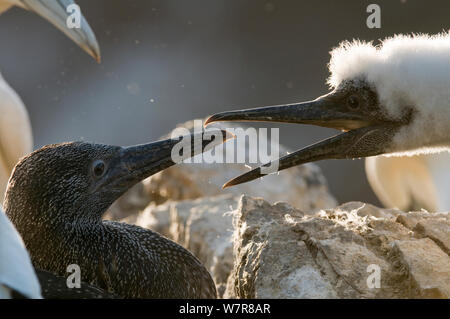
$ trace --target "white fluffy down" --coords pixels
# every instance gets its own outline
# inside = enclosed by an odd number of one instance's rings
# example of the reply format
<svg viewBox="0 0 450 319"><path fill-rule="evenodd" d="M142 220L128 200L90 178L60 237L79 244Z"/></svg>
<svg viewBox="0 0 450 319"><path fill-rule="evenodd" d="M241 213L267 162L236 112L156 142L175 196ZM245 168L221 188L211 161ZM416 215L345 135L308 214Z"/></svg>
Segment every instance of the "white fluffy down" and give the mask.
<svg viewBox="0 0 450 319"><path fill-rule="evenodd" d="M345 41L331 51L331 59L329 64L330 76L327 83L333 88L337 88L342 81L351 79L360 78L366 79L377 91L381 104L386 107L388 114L393 117L399 116L403 106L414 107L418 112L412 124L402 129L394 139L395 151L405 151L421 148L426 148L420 152L438 151L437 146L450 147L450 32L434 35L419 34L409 35L397 35L383 40L379 45L355 40L351 42Z"/></svg>

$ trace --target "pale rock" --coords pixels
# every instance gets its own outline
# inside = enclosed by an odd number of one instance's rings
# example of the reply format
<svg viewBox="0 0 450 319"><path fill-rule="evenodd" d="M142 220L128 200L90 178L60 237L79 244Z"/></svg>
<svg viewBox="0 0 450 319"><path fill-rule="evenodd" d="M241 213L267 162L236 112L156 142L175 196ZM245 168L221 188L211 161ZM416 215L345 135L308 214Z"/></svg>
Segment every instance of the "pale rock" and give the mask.
<svg viewBox="0 0 450 319"><path fill-rule="evenodd" d="M450 255L450 237L449 233L450 225L450 212L430 213L423 211L421 212L416 212L404 213L397 218L396 220L415 232L417 237L427 237L431 239L446 253Z"/></svg>
<svg viewBox="0 0 450 319"><path fill-rule="evenodd" d="M404 270L407 274L408 280L412 284L407 288L411 289L410 293L415 297L428 298L450 298L450 257L437 246L434 241L428 238L416 240L394 241L394 254L396 253L404 266Z"/></svg>
<svg viewBox="0 0 450 319"><path fill-rule="evenodd" d="M381 209L362 203L348 203L333 209L323 210L314 214L307 214L284 203L270 204L262 199L243 196L234 215L234 267L228 280L225 297L232 298L414 298L431 297L450 298L450 264L448 255L439 243L446 243L450 235L450 229L448 215L423 212L415 215L416 221L412 230L398 221L399 217L405 215L402 211ZM431 222L439 222L441 227L435 227Z"/></svg>
<svg viewBox="0 0 450 319"><path fill-rule="evenodd" d="M132 214L125 218L120 221L125 222L130 224L134 224L142 227L150 229L159 233L167 237L171 237L170 229L172 222L170 213L171 203L170 201L162 205L156 205L152 203L148 206L141 212Z"/></svg>

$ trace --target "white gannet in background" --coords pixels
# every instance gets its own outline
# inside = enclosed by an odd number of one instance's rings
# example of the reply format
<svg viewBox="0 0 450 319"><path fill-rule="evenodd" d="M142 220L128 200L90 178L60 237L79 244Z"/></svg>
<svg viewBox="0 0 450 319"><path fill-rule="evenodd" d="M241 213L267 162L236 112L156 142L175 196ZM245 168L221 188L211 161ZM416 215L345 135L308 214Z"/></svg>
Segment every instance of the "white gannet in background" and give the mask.
<svg viewBox="0 0 450 319"><path fill-rule="evenodd" d="M1 208L9 177L12 170L20 158L32 151L33 146L31 125L29 119L27 111L21 99L11 87L4 80L0 73L0 163L0 206Z"/></svg>
<svg viewBox="0 0 450 319"><path fill-rule="evenodd" d="M35 13L39 15L51 23L65 34L90 55L99 62L100 60L100 50L94 33L83 15L80 16L80 28L67 28L67 19L71 13L67 13L67 8L76 3L72 0L0 0L0 14L13 6L17 6Z"/></svg>
<svg viewBox="0 0 450 319"><path fill-rule="evenodd" d="M450 149L450 33L433 35L398 35L384 40L377 47L370 43L355 40L351 42L345 41L331 51L331 60L329 64L330 75L328 82L333 91L312 101L302 103L225 112L212 115L204 125L218 121L260 121L308 124L338 129L345 132L278 159L279 170L308 162L326 159L346 159L368 157L384 154L391 157L375 157L368 160L367 164L369 179L377 194L385 204L404 208L415 203L429 208L448 209L449 182L447 178L450 164L448 153L435 154ZM256 168L226 183L224 187L240 184L264 176L260 168ZM263 165L267 168L274 163ZM413 155L421 157L408 157Z"/></svg>
<svg viewBox="0 0 450 319"><path fill-rule="evenodd" d="M365 167L368 180L374 192L385 207L392 208L397 208L403 211L414 211L422 209L432 212L450 211L450 154L446 152L435 154L423 154L407 157L394 157L378 156L366 158Z"/></svg>
<svg viewBox="0 0 450 319"><path fill-rule="evenodd" d="M4 80L0 73L0 181L0 207L3 200L4 194L6 189L7 181L14 166L20 158L32 151L33 145L32 131L27 111L21 99L16 93ZM0 14L4 11L15 5L34 12L38 14L50 22L63 32L84 50L98 61L100 61L100 50L95 35L87 22L82 15L81 20L80 29L70 29L66 27L66 20L69 15L66 10L69 5L74 4L73 0L0 0Z"/></svg>
<svg viewBox="0 0 450 319"><path fill-rule="evenodd" d="M0 208L0 299L11 298L13 293L17 293L26 298L41 298L40 286L33 267L28 253L20 236L12 224Z"/></svg>
<svg viewBox="0 0 450 319"><path fill-rule="evenodd" d="M8 180L11 171L20 158L32 151L33 144L31 127L27 111L21 99L16 93L4 80L0 73L0 193L0 299L18 295L29 298L41 298L40 286L27 251L24 246L21 237L1 209L1 205ZM66 10L69 5L74 4L73 0L0 0L0 14L4 11L15 5L34 12L46 19L63 32L83 49L100 62L100 51L95 35L83 16L81 16L81 24L79 29L70 29L66 27L66 20L69 15ZM61 279L57 279L51 274L40 272L48 287L54 282L60 285Z"/></svg>

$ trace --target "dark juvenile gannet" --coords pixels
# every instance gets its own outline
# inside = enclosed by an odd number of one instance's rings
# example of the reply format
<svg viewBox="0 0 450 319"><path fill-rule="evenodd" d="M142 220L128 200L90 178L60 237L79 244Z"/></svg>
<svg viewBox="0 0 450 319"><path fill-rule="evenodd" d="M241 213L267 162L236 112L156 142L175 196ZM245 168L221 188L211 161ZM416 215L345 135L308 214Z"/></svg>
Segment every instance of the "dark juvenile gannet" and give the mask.
<svg viewBox="0 0 450 319"><path fill-rule="evenodd" d="M8 84L0 73L0 181L0 206L1 206L9 177L14 166L20 158L29 153L33 150L33 140L32 129L27 110L23 102L19 96ZM0 0L0 14L13 6L17 6L35 13L47 20L65 33L71 39L84 50L98 61L100 60L100 50L95 35L82 14L80 28L69 29L66 25L66 19L70 16L66 10L69 5L74 4L74 1L70 0L63 1L59 0Z"/></svg>
<svg viewBox="0 0 450 319"><path fill-rule="evenodd" d="M213 115L204 124L220 121L261 121L309 124L337 129L345 132L284 156L278 160L278 171L309 162L327 159L348 159L374 156L384 154L391 156L407 156L448 151L450 144L450 33L434 35L399 35L386 39L378 46L360 41L344 42L338 47L332 50L329 66L331 74L328 83L333 91L312 101L302 103L225 112ZM413 179L401 174L394 176L384 176L384 178L397 177L401 181L394 181L394 185L408 186L402 189L401 199L392 202L409 202L401 200L410 196L411 189L418 189L418 185L408 185L408 183L420 183L420 178ZM256 168L226 183L224 187L240 184L264 176L260 168ZM274 163L267 163L264 167L273 167ZM433 178L433 174L421 174L429 178ZM435 178L430 184L440 182ZM409 157L403 157L407 162Z"/></svg>
<svg viewBox="0 0 450 319"><path fill-rule="evenodd" d="M180 139L170 139L147 144L128 147L123 147L77 142L48 145L23 158L15 167L9 182L4 203L5 212L20 233L29 252L34 266L64 276L68 265L77 263L81 270L81 280L121 297L130 298L216 298L215 284L205 267L186 249L150 230L123 223L102 220L102 216L111 204L133 185L151 175L175 164L171 155L172 149ZM201 153L205 147L221 143L231 137L224 131L218 131L213 142L203 141L203 134L197 134L190 140L198 140L189 153L183 154L184 158Z"/></svg>

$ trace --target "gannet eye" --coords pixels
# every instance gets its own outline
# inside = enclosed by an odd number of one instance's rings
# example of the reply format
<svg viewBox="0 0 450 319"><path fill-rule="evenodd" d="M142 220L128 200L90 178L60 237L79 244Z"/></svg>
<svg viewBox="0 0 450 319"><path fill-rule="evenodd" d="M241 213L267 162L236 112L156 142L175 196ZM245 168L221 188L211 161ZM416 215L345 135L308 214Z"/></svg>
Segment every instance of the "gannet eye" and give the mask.
<svg viewBox="0 0 450 319"><path fill-rule="evenodd" d="M355 95L352 95L348 97L347 102L348 108L353 111L358 110L360 105L359 97Z"/></svg>
<svg viewBox="0 0 450 319"><path fill-rule="evenodd" d="M103 176L103 175L105 171L106 165L104 161L100 160L95 160L92 166L92 172L94 176L98 178L99 177Z"/></svg>

